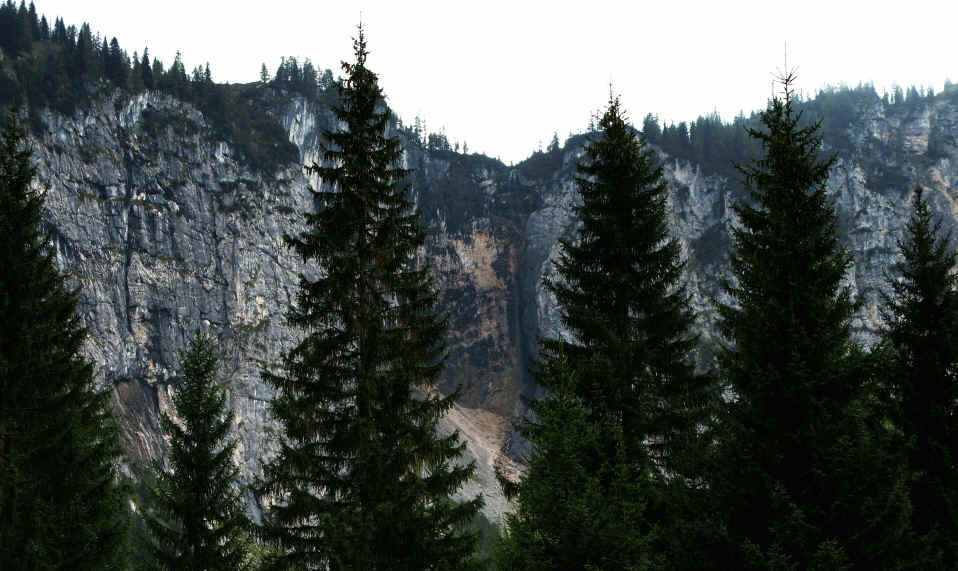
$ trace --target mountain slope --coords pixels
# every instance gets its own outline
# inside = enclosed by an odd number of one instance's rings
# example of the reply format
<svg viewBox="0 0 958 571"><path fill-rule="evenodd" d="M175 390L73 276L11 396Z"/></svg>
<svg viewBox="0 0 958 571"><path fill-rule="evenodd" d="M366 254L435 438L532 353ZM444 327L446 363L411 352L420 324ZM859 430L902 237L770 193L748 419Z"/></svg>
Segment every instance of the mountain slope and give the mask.
<svg viewBox="0 0 958 571"><path fill-rule="evenodd" d="M281 161L273 170L251 166L229 134L217 129L196 107L159 92L103 94L70 115L44 108L31 134L41 183L47 187L46 220L55 230L57 262L81 288L80 312L91 333L86 351L97 364L97 380L113 388L128 453L133 459L163 458L165 449L157 413L169 410L171 389L177 381L177 355L197 327L209 327L219 338L229 405L236 413L237 459L243 479L249 481L274 449L266 406L271 394L258 372L294 343L296 334L284 324L284 311L292 303L301 262L283 244L283 234L299 232L299 213L311 207L308 188L323 183L304 174L301 166L319 159L321 132L332 124L327 103L264 87L260 97L298 152L299 161ZM423 210L430 237L418 260L433 265L445 309L452 313L447 371L438 389L446 392L462 383L464 396L446 423L461 430L481 469L474 487L487 495L486 515L497 520L506 506L492 475L495 465L516 474L523 445L512 435L511 420L525 411L519 397L538 393L527 372L540 335L562 335L559 309L541 284L543 276L552 275L559 237L576 233L572 206L578 199L572 177L584 137L571 138L563 149L537 154L513 168L481 155L464 155L423 145L408 129L397 130L406 142L405 165L414 170L409 191ZM854 324L862 342L874 341L879 322L876 304L908 213L908 198L917 181L927 188L926 197L951 229L958 219L958 96L950 92L907 105L885 103L875 95L855 102L849 119L826 144L839 155L828 185L841 222L842 237L856 260L846 280L865 303ZM688 260L687 277L707 346L714 318L710 298L722 296L720 282L726 272L733 201L740 195L736 181L688 160L660 153L669 187L671 226Z"/></svg>

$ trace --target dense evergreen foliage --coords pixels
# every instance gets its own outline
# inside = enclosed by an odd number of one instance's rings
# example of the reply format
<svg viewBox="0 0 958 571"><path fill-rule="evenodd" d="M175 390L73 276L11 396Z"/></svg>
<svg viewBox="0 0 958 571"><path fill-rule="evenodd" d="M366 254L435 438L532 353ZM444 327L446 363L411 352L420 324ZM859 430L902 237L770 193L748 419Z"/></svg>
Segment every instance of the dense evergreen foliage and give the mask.
<svg viewBox="0 0 958 571"><path fill-rule="evenodd" d="M690 358L696 342L691 330L694 321L681 280L680 244L667 233L666 186L653 155L626 122L617 99L612 99L600 123L600 133L586 145L586 163L579 165L577 183L583 202L576 210L582 223L577 242L562 240L557 268L560 278L546 284L563 309L563 320L574 340L544 339L537 381L552 394L554 399L532 404L539 421L525 430L536 450L530 472L517 489L520 510L509 519L508 552L520 557L505 567L517 568L543 558L562 566L624 569L647 565L658 557L651 550L655 528L664 524L655 502L662 502L667 472L676 483L689 471L709 399L707 377L696 375ZM557 485L556 474L572 470L563 500L536 491ZM579 521L590 521L590 533L581 533ZM575 510L591 517L581 520L569 517ZM560 518L548 516L567 510ZM577 441L583 449L573 451Z"/></svg>
<svg viewBox="0 0 958 571"><path fill-rule="evenodd" d="M256 169L267 171L298 160L298 152L267 104L270 89L284 93L298 93L313 101L333 96L331 71L318 72L308 60L301 67L294 58L283 59L274 80L266 84L233 85L214 83L209 65L187 71L179 53L168 69L157 59L151 59L147 49L131 58L116 40L94 35L89 25L67 26L59 17L51 27L43 16L39 18L33 4L16 6L12 0L7 0L0 7L0 48L5 57L0 68L0 105L18 104L26 107L35 128L40 128L40 110L48 107L68 115L112 91L127 96L150 90L157 90L198 106L212 128L211 136L230 141L241 159Z"/></svg>
<svg viewBox="0 0 958 571"><path fill-rule="evenodd" d="M153 502L143 513L152 538L151 551L157 568L171 570L213 571L218 570L239 571L248 564L246 532L249 526L240 494L233 486L237 471L231 458L236 444L228 440L233 415L225 411L225 393L216 383L217 359L212 340L197 333L184 356L181 365L183 378L172 398L180 424L164 414L162 421L164 429L170 439L170 472L161 470L151 490Z"/></svg>
<svg viewBox="0 0 958 571"><path fill-rule="evenodd" d="M526 159L517 165L517 169L525 176L533 179L546 180L557 175L562 166L563 160L563 153L556 138L553 144L550 145L546 151L536 151ZM581 145L585 141L576 141Z"/></svg>
<svg viewBox="0 0 958 571"><path fill-rule="evenodd" d="M658 476L646 458L631 459L624 448L623 424L591 407L581 395L581 384L570 361L563 358L551 363L550 397L529 403L537 421L525 423L520 431L532 443L527 472L518 484L502 481L506 492L515 502L515 510L506 515L506 528L494 559L497 568L504 570L606 569L611 570L668 568L661 544L663 538L652 517L650 505L662 501L661 486L657 484Z"/></svg>
<svg viewBox="0 0 958 571"><path fill-rule="evenodd" d="M899 245L903 260L898 267L900 278L890 279L891 296L886 300L884 310L885 342L890 350L886 373L895 404L895 420L904 438L903 447L911 476L910 497L913 508L911 522L917 545L911 567L917 569L950 569L958 567L958 419L958 296L956 289L958 278L954 273L956 258L949 235L943 235L940 221L934 222L931 210L921 188L917 188L912 201L913 212Z"/></svg>
<svg viewBox="0 0 958 571"><path fill-rule="evenodd" d="M643 120L642 130L648 142L657 146L672 157L693 162L706 173L723 175L733 182L739 177L735 167L760 156L762 150L760 141L747 135L746 129L761 127L760 113L741 113L727 123L715 112L692 121L661 125L657 116L648 113ZM947 83L942 93L910 87L906 94L900 88L881 96L871 84L825 88L805 99L793 95L793 108L802 115L801 127L819 122L823 143L830 151L844 154L853 152L860 142L855 139L849 129L863 111L881 106L889 116L907 116L920 110L922 106L943 100L958 103L958 87ZM868 148L866 153L858 157L865 168L869 186L877 188L901 187L908 182L894 157L883 157L879 149ZM944 145L950 140L941 126L933 122L927 157L932 160L942 153ZM903 135L897 135L893 140L880 145L900 159L904 152Z"/></svg>
<svg viewBox="0 0 958 571"><path fill-rule="evenodd" d="M0 382L0 569L104 570L124 568L128 516L124 489L118 484L115 464L119 451L118 433L110 417L109 394L94 388L92 364L80 355L86 332L76 311L77 295L54 267L50 233L40 232L44 192L32 185L35 173L26 139L14 112L4 128L0 145Z"/></svg>
<svg viewBox="0 0 958 571"><path fill-rule="evenodd" d="M356 62L342 64L346 75L335 112L344 129L325 134L331 145L324 153L325 166L312 167L332 189L314 193L319 210L305 215L307 230L286 242L307 262L323 269L314 277L302 276L296 306L287 314L291 325L305 332L304 340L285 356L283 374L263 374L276 391L270 410L285 428L279 456L265 469L266 490L276 501L263 529L263 539L283 552L271 562L275 569L455 569L471 567L476 534L464 531L483 501L479 498L460 503L450 498L474 472L474 464L460 461L465 445L456 433L442 437L436 424L457 398L431 393L442 367L446 318L436 312L437 294L428 269L414 269L414 256L427 237L403 183L408 172L398 166L401 155L398 139L385 137L389 118L375 74L366 67L366 42L361 28L354 44Z"/></svg>
<svg viewBox="0 0 958 571"><path fill-rule="evenodd" d="M666 185L653 154L627 123L617 98L612 100L600 123L601 135L586 146L586 162L579 165L576 181L583 203L574 209L581 222L577 242L560 238L561 252L556 267L560 279L546 284L564 310L563 320L575 340L543 339L542 369L536 379L548 390L551 363L567 355L580 380L578 392L599 415L608 414L622 421L626 448L635 452L648 446L657 463L672 471L678 467L668 463L677 456L672 449L682 447L704 415L706 378L696 375L690 357L696 343L692 330L694 321L685 287L681 282L683 265L678 241L668 233Z"/></svg>
<svg viewBox="0 0 958 571"><path fill-rule="evenodd" d="M244 569L260 554L269 569L464 569L481 567L497 530L479 511L483 499L453 500L475 469L458 434L441 435L437 424L458 398L435 390L444 365L446 322L429 269L420 264L426 235L407 190L412 181L420 205L456 234L480 216L532 211L536 195L509 189L558 176L573 149L586 149L575 180L582 200L577 238L561 241L557 279L546 284L561 306L569 338L544 339L535 377L548 396L533 402L518 431L531 442L527 472L519 483L501 482L515 504L493 559L500 569L946 569L958 567L958 281L955 252L919 188L881 315L886 325L881 343L868 353L853 341L849 327L857 306L842 281L851 264L824 189L835 153L854 155L871 190L907 192L912 166L943 161L957 142L939 102L958 103L958 87L947 83L943 94L907 87L880 96L871 85L826 89L804 100L792 91L792 75L765 111L723 122L717 113L666 126L647 114L638 137L614 97L592 132L552 141L519 165L492 210L474 172L503 166L427 129L423 119L405 127L387 108L360 31L344 79L291 56L249 85L216 84L208 64L187 70L179 53L168 68L145 49L130 56L115 39L39 16L33 3L0 0L0 105L22 104L28 124L40 133L44 108L66 114L111 101L118 108L144 92L161 93L198 107L210 129L204 135L229 142L245 165L267 172L300 160L276 114L295 97L317 111L331 106L338 128L325 132L324 162L309 169L323 180L301 234L286 241L308 265L288 319L303 338L264 379L276 390L270 412L283 424L278 454L264 470L262 545L252 546L236 478L224 393L216 384L217 357L209 339L197 335L183 358L183 380L173 398L181 423L162 419L171 440L170 470L141 479L136 553L130 556L126 486L117 482L118 440L105 393L94 389L92 364L80 356L86 333L76 313L77 294L54 268L50 234L42 233L42 200L18 115L13 114L0 142L0 569L118 569L129 565L169 569ZM726 304L717 304L723 343L714 374L698 374L691 358L698 347L678 242L668 233L666 186L651 146L730 180L737 215ZM163 109L148 107L138 125L149 136L198 134ZM907 153L903 122L921 111L930 119L927 152ZM400 168L403 144L424 161L439 157L446 168L440 176ZM856 120L889 116L887 135L860 134ZM718 228L700 240L724 254L726 233Z"/></svg>
<svg viewBox="0 0 958 571"><path fill-rule="evenodd" d="M849 323L855 307L841 281L851 259L837 241L835 216L824 192L831 160L820 160L821 141L818 123L800 127L801 115L794 110L790 76L783 79L784 98L775 97L761 117L764 130L748 129L762 144L763 156L742 169L750 197L735 207L741 223L733 230L735 245L727 291L736 303L719 307L722 331L728 342L720 356L721 371L732 395L723 418L711 491L724 518L731 550L716 560L716 568L792 569L893 568L903 539L907 502L902 495L902 478L887 452L885 432L869 409L867 368L850 336Z"/></svg>
<svg viewBox="0 0 958 571"><path fill-rule="evenodd" d="M327 69L320 73L308 58L300 65L296 57L283 58L275 74L271 80L265 75L261 76L262 82L276 88L299 94L309 100L314 101L321 99L325 95L335 95L336 91L332 71Z"/></svg>

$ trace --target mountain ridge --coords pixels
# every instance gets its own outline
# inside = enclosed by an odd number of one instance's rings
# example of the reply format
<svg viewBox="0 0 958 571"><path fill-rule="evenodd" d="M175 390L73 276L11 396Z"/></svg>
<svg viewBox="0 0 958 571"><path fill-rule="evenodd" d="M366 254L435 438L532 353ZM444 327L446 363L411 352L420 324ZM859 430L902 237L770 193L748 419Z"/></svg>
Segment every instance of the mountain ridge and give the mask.
<svg viewBox="0 0 958 571"><path fill-rule="evenodd" d="M195 328L206 328L218 336L238 442L235 459L247 484L257 475L261 460L276 451L266 407L270 393L258 374L297 339L283 321L284 307L291 303L301 262L283 245L282 235L297 232L299 214L312 207L308 189L323 183L301 169L319 158L323 129L332 126L328 103L275 89L266 106L297 151L298 159L266 170L253 166L196 106L155 90L132 95L114 91L69 114L46 108L38 111L42 121L30 131L39 173L37 184L47 187L46 221L53 230L57 264L81 287L80 313L91 333L86 354L96 362L98 383L112 389L129 459L143 461L163 460L165 445L157 415L169 409L171 391L177 380L177 355ZM461 430L481 470L464 494L482 491L487 498L486 516L497 521L508 507L494 479L495 467L518 475L524 446L511 429L511 421L525 412L520 396L535 397L540 393L528 373L540 337L565 335L558 306L541 284L544 277L553 276L559 237L575 238L575 168L585 136L511 167L489 158L434 147L397 123L392 132L404 138L404 166L413 169L409 191L423 212L430 239L417 261L431 264L441 291L442 308L452 314L447 371L438 388L446 393L461 384L464 396L444 426ZM958 219L958 102L953 94L941 94L904 109L876 98L857 107L841 142L825 141L839 154L829 182L828 195L835 201L843 240L856 261L845 280L864 304L853 325L862 342L871 343L880 327L876 304L884 288L884 270L897 256L895 244L908 213L907 199L916 182L928 188L926 195L951 229ZM715 341L713 298L724 299L720 283L726 272L733 203L742 197L735 180L663 151L669 145L654 143L669 185L669 226L680 241L687 264L686 276L707 349ZM934 135L945 139L933 158L927 152ZM890 180L885 171L902 173Z"/></svg>

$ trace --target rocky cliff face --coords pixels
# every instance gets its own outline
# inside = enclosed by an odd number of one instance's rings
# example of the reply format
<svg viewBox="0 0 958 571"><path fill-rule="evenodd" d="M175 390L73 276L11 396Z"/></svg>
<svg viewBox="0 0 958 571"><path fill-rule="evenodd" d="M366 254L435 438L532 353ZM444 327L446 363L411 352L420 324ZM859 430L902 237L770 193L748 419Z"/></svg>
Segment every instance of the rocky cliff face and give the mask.
<svg viewBox="0 0 958 571"><path fill-rule="evenodd" d="M267 406L271 394L258 372L296 342L297 332L285 326L284 311L293 301L299 272L309 271L283 244L282 235L299 231L300 213L312 206L308 189L323 183L304 174L301 166L319 159L321 131L332 123L329 111L295 98L275 105L275 114L300 152L301 161L267 173L247 168L228 141L218 140L196 108L152 92L131 98L112 97L68 117L44 111L44 128L31 134L41 183L47 188L46 220L53 229L58 265L70 274L81 289L80 311L90 331L87 353L96 363L98 381L112 389L130 459L162 459L165 449L157 414L170 408L170 392L177 382L178 353L197 327L217 335L223 357L222 378L235 414L236 456L244 481L253 477L275 448ZM447 392L461 385L463 397L444 423L461 431L480 467L479 478L466 493L484 492L487 515L497 521L507 506L494 480L494 467L513 473L520 469L514 458L521 448L512 436L511 420L523 412L519 395L535 395L537 389L526 371L541 335L563 335L559 308L541 285L544 276L553 275L559 236L574 237L576 224L572 208L578 199L572 177L582 144L571 144L555 154L538 154L514 168L485 157L429 150L409 139L404 160L413 171L410 192L421 207L431 236L419 258L433 267L451 323L447 371L438 389ZM907 198L918 181L949 228L958 220L958 105L935 99L905 114L880 103L859 109L848 134L853 146L842 150L829 183L845 242L856 260L847 283L865 303L854 324L863 342L872 342L880 325L875 305L884 286L883 272L898 254L895 242L910 211ZM707 343L713 328L712 297L721 297L720 279L726 272L737 184L688 162L661 155L669 185L671 226L688 260L687 278ZM929 136L946 136L930 157Z"/></svg>

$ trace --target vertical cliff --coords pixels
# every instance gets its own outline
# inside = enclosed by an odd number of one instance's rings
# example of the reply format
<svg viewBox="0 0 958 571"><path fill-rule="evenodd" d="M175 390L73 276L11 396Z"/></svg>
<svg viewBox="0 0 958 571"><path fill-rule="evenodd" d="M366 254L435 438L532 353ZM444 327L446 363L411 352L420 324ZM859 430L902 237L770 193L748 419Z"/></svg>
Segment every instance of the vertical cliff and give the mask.
<svg viewBox="0 0 958 571"><path fill-rule="evenodd" d="M299 151L299 162L284 162L271 169L251 166L232 141L217 132L199 110L165 95L154 92L133 96L110 95L68 116L45 110L31 136L39 171L37 183L47 188L46 220L53 229L58 263L81 289L80 313L91 332L86 352L96 362L98 382L112 388L130 459L162 459L165 448L157 413L167 410L177 375L178 354L195 328L207 328L217 336L224 356L222 376L236 417L237 457L243 479L250 480L275 446L266 407L271 394L258 373L295 342L297 333L286 326L283 313L293 300L301 262L283 244L283 235L298 232L300 213L312 207L309 189L323 183L304 174L301 166L319 160L322 132L332 121L328 106L286 94L264 93L274 117ZM403 130L406 166L412 169L410 192L423 211L430 238L418 261L431 264L441 290L443 308L451 314L447 371L438 389L447 392L461 386L462 397L446 425L461 430L481 468L471 491L481 490L487 497L486 514L497 520L506 506L493 477L494 466L513 473L520 469L513 457L522 450L513 439L511 421L524 410L519 396L538 392L527 371L541 335L563 335L560 310L541 283L552 272L560 236L575 237L573 166L581 156L583 137L573 138L562 150L537 154L513 168L483 156L428 149ZM927 197L951 228L958 217L958 102L940 96L905 109L876 100L855 109L855 118L842 132L842 145L825 148L840 152L828 186L841 222L842 238L856 261L846 280L864 303L854 325L864 343L873 341L880 325L876 305L908 211L908 197L916 182L928 188ZM741 198L740 184L688 161L660 153L669 187L671 226L688 261L687 276L707 345L715 319L710 300L721 295L720 280L727 270L734 201Z"/></svg>

